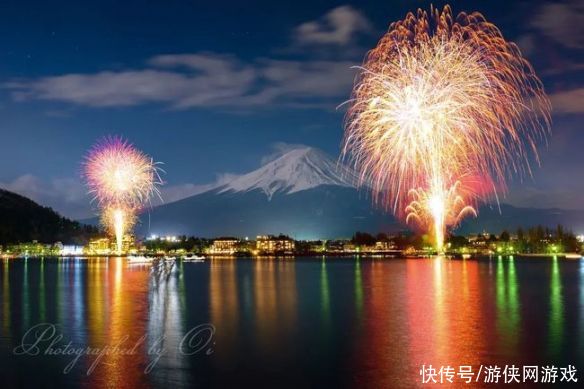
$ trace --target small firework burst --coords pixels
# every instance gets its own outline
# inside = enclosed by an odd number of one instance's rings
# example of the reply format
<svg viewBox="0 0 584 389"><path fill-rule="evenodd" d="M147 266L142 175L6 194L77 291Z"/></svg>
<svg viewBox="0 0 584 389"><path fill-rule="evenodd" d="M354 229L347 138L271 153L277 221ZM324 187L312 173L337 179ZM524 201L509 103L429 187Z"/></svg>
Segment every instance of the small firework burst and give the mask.
<svg viewBox="0 0 584 389"><path fill-rule="evenodd" d="M141 206L149 201L152 195L158 195L157 187L161 182L157 166L150 157L138 150L131 144L119 137L107 137L96 144L92 149L85 162L85 177L90 192L99 204L121 203L127 206Z"/></svg>
<svg viewBox="0 0 584 389"><path fill-rule="evenodd" d="M150 157L138 150L128 142L119 137L107 137L98 142L91 150L84 164L84 175L89 190L102 212L101 220L106 229L116 237L118 252L121 252L121 241L124 234L131 230L136 220L136 212L148 204L153 195L159 195L158 186L162 183L157 166Z"/></svg>

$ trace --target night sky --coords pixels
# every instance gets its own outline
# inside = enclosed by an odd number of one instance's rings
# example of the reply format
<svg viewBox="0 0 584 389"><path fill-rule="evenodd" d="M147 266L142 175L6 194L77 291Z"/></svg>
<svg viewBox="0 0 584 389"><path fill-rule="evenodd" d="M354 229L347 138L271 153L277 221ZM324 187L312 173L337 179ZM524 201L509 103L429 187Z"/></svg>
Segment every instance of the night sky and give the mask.
<svg viewBox="0 0 584 389"><path fill-rule="evenodd" d="M96 139L109 134L121 134L158 161L164 161L166 187L163 194L168 201L193 192L199 186L258 168L265 157L301 144L317 147L337 158L342 135L343 109L336 108L349 97L354 75L353 65L359 65L366 51L373 47L392 21L403 18L406 12L418 7L429 8L430 1L366 1L344 2L322 1L141 1L72 1L4 1L0 7L0 186L24 194L71 217L82 218L92 214L80 176L82 158ZM507 198L500 200L519 206L584 209L584 181L582 177L584 141L584 55L584 3L578 0L558 2L516 1L451 1L454 11L479 11L499 27L507 39L517 42L542 79L553 104L553 133L548 145L541 148L541 168L534 167L534 177L512 183ZM440 8L445 2L433 1Z"/></svg>

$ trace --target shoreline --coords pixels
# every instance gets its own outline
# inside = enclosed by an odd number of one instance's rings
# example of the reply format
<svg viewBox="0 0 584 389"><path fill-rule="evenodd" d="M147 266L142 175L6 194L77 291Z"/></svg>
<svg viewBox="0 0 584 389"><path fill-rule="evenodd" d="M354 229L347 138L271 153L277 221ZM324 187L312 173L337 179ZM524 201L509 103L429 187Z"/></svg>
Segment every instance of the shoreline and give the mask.
<svg viewBox="0 0 584 389"><path fill-rule="evenodd" d="M379 253L363 252L361 253L307 253L285 254L259 255L204 255L206 259L285 259L308 258L356 258L379 259L389 260L394 259L427 259L439 257L456 260L470 260L500 258L535 259L551 259L555 258L560 259L575 260L584 259L584 255L577 253L559 253L555 254L533 253L491 254L472 254L446 253L442 255L432 254L405 254L401 252L393 252ZM88 254L86 255L54 255L32 256L11 256L3 255L0 258L5 260L16 259L39 259L50 258L65 259L119 258L126 259L137 256L145 256L155 259L173 258L177 260L183 260L185 255L142 254L132 255L127 254L115 255L106 255Z"/></svg>

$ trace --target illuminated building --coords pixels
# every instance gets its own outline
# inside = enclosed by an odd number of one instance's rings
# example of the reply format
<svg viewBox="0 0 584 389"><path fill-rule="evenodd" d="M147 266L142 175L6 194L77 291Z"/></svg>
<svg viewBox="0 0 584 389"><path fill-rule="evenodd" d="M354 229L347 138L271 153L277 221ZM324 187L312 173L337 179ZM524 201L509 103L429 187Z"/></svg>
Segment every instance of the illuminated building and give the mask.
<svg viewBox="0 0 584 389"><path fill-rule="evenodd" d="M112 244L109 238L105 237L106 238L101 238L90 240L88 247L88 254L93 255L107 255L111 252L110 248Z"/></svg>
<svg viewBox="0 0 584 389"><path fill-rule="evenodd" d="M222 255L231 255L235 254L238 248L239 244L239 240L235 238L229 238L220 238L214 240L212 246L208 249L209 254Z"/></svg>
<svg viewBox="0 0 584 389"><path fill-rule="evenodd" d="M90 240L86 252L90 255L109 255L117 252L117 242L108 238L109 237L101 238ZM136 252L135 245L135 241L133 235L127 234L123 236L121 244L121 253L132 253Z"/></svg>
<svg viewBox="0 0 584 389"><path fill-rule="evenodd" d="M315 253L322 252L326 252L326 242L320 241L312 241L314 242L309 242L309 247L310 251Z"/></svg>
<svg viewBox="0 0 584 389"><path fill-rule="evenodd" d="M83 255L84 251L84 246L74 245L61 245L60 248L60 255L65 256L79 256Z"/></svg>
<svg viewBox="0 0 584 389"><path fill-rule="evenodd" d="M342 240L330 240L326 242L326 251L329 252L343 252L344 250L344 246L346 242Z"/></svg>
<svg viewBox="0 0 584 389"><path fill-rule="evenodd" d="M357 250L357 249L356 245L350 242L345 242L343 245L343 252L356 252Z"/></svg>
<svg viewBox="0 0 584 389"><path fill-rule="evenodd" d="M21 243L16 245L8 246L6 252L18 256L31 257L54 256L59 255L59 249L57 245L43 244L35 240L27 243Z"/></svg>
<svg viewBox="0 0 584 389"><path fill-rule="evenodd" d="M179 241L178 237L173 235L173 236L167 235L169 236L159 236L155 234L152 234L151 236L146 239L147 240L151 241L154 240L159 240L173 243Z"/></svg>
<svg viewBox="0 0 584 389"><path fill-rule="evenodd" d="M130 234L125 234L122 240L122 253L126 253L135 252L135 241L134 236ZM117 248L113 244L111 248L112 252Z"/></svg>
<svg viewBox="0 0 584 389"><path fill-rule="evenodd" d="M377 251L389 251L394 250L396 249L396 245L392 242L384 241L378 241L375 243L374 250Z"/></svg>
<svg viewBox="0 0 584 389"><path fill-rule="evenodd" d="M258 252L266 254L274 254L279 253L292 254L295 248L295 244L294 240L284 235L280 235L276 237L271 235L261 235L257 236L256 243L256 248Z"/></svg>

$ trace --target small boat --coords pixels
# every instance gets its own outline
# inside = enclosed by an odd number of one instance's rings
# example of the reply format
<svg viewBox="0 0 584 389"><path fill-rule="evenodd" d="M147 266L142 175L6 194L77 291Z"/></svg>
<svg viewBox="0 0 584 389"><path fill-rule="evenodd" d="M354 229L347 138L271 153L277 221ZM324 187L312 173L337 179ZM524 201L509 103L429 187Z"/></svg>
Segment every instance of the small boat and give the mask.
<svg viewBox="0 0 584 389"><path fill-rule="evenodd" d="M172 256L170 257L164 257L164 260L167 261L175 261L176 259L176 257Z"/></svg>
<svg viewBox="0 0 584 389"><path fill-rule="evenodd" d="M151 258L143 256L128 256L127 259L128 263L132 264L136 264L151 263L153 260L153 258Z"/></svg>
<svg viewBox="0 0 584 389"><path fill-rule="evenodd" d="M187 255L189 256L185 256L183 259L184 262L190 262L197 263L204 262L205 258L204 256L194 255Z"/></svg>

